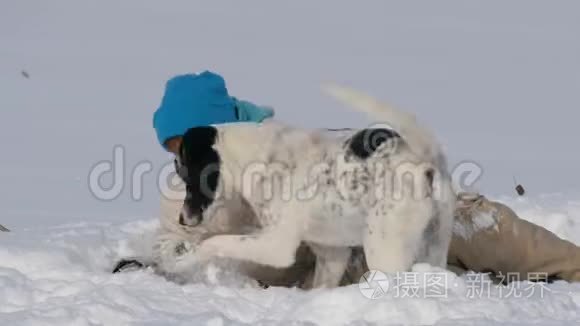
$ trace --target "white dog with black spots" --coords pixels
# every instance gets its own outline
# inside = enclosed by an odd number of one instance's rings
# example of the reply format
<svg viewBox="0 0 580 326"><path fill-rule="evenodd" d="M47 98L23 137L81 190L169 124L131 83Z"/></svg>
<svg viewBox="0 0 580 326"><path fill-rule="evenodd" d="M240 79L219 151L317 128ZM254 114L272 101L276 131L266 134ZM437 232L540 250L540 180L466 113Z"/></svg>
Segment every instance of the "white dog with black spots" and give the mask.
<svg viewBox="0 0 580 326"><path fill-rule="evenodd" d="M444 154L432 134L418 124L413 116L380 103L366 95L348 88L330 86L325 88L330 95L388 124L392 129L363 129L354 133L343 142L321 132L298 129L276 122L257 124L233 124L191 128L183 137L176 163L177 172L186 185L186 196L178 220L181 226L197 227L215 223L215 218L225 206L237 202L248 207L255 215L249 226L255 230L245 234L224 233L202 239L181 258L181 262L198 263L220 257L280 268L294 264L296 251L301 243L306 243L316 255L314 287L333 287L338 285L348 262L353 247L362 245L369 268L387 273L408 271L414 263L425 262L444 268L451 235L455 197L451 187L451 180ZM232 222L236 217L227 217Z"/></svg>

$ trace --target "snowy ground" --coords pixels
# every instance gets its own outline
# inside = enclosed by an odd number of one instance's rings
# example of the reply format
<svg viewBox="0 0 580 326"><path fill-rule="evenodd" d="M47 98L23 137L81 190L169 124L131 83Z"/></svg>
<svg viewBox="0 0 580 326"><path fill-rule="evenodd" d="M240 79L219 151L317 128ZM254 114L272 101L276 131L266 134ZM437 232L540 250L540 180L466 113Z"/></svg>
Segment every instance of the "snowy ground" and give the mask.
<svg viewBox="0 0 580 326"><path fill-rule="evenodd" d="M140 325L310 322L324 324L406 323L441 324L537 323L567 325L580 322L580 285L552 284L542 298L516 298L505 295L504 289L494 288L482 297L469 298L469 280L449 278L447 298L396 298L389 292L380 300L367 300L356 287L307 293L286 289L259 290L213 283L178 285L146 272L110 275L111 264L119 257L146 250L147 240L156 225L159 192L156 178L171 158L157 146L150 118L160 100L165 80L174 74L211 68L225 75L232 95L274 106L280 120L306 127L363 127L370 122L321 95L318 84L329 80L352 84L394 104L413 111L434 130L447 149L453 166L463 161L475 162L484 172L474 187L496 198L502 198L524 217L580 245L580 184L577 175L580 157L577 147L580 74L580 4L575 0L397 1L198 1L112 0L90 1L66 0L0 1L0 222L14 231L0 234L0 325ZM100 163L112 160L115 145L123 147L122 169L103 177L104 186L121 182L118 196L110 200L98 199L88 185L89 171ZM513 174L526 186L529 196L524 201L501 196L513 193ZM131 174L142 162L153 168L135 188Z"/></svg>
<svg viewBox="0 0 580 326"><path fill-rule="evenodd" d="M204 270L204 283L177 285L146 270L113 275L109 271L117 258L146 253L147 241L157 224L156 219L116 223L82 222L45 227L31 226L0 235L0 325L164 325L299 324L343 325L390 324L452 324L463 323L487 325L495 323L569 325L580 322L580 285L559 282L545 286L531 283L519 283L513 287L489 286L486 277L458 277L418 265L412 274L416 281L399 280L400 290L393 285L385 295L376 299L366 298L357 286L307 292L295 289L271 288L264 290L249 287L241 278L212 269ZM565 238L580 243L580 225L574 217L580 213L580 201L568 201L561 198L543 198L532 201L508 201L525 218L539 223ZM420 290L432 289L433 285L422 284L421 280L429 281L433 275L445 275L445 280L436 293L424 293ZM413 291L404 292L404 285Z"/></svg>

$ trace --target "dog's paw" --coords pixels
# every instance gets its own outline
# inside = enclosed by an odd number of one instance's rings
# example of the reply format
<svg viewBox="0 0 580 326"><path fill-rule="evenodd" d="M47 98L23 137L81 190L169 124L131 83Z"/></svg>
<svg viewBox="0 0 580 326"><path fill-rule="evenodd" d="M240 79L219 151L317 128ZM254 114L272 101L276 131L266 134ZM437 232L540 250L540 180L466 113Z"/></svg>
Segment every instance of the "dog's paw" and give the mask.
<svg viewBox="0 0 580 326"><path fill-rule="evenodd" d="M175 245L174 252L175 256L179 259L179 257L182 257L193 252L194 248L192 244L188 241L181 241Z"/></svg>
<svg viewBox="0 0 580 326"><path fill-rule="evenodd" d="M207 261L213 258L221 257L223 253L220 249L221 246L217 243L216 243L215 239L207 239L201 243L195 251L195 256L198 261L203 262Z"/></svg>
<svg viewBox="0 0 580 326"><path fill-rule="evenodd" d="M197 254L198 246L194 246L193 244L188 241L181 241L175 245L173 249L173 253L172 257L176 265L186 266L188 265L197 263L199 259L198 260Z"/></svg>

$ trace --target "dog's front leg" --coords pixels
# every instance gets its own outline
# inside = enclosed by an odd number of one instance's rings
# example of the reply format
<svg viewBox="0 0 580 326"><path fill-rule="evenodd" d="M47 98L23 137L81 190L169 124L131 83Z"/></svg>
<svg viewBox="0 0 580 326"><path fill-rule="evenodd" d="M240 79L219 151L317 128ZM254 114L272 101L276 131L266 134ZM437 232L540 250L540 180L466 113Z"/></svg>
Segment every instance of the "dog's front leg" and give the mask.
<svg viewBox="0 0 580 326"><path fill-rule="evenodd" d="M346 269L351 253L351 249L347 247L331 247L312 244L309 245L316 257L316 263L314 277L312 287L315 288L329 288L338 287Z"/></svg>
<svg viewBox="0 0 580 326"><path fill-rule="evenodd" d="M195 260L194 255L196 245L201 242L201 234L196 234L189 236L187 234L176 232L172 232L169 230L162 229L157 236L153 248L153 260L159 269L169 273L178 272L182 270L187 270Z"/></svg>
<svg viewBox="0 0 580 326"><path fill-rule="evenodd" d="M410 199L384 203L379 203L371 211L367 219L367 226L363 240L363 245L368 267L372 270L376 270L386 273L402 272L409 271L416 259L419 250L423 242L423 232L433 213L433 209L429 200L414 200Z"/></svg>
<svg viewBox="0 0 580 326"><path fill-rule="evenodd" d="M279 223L263 229L258 233L247 235L220 235L214 236L203 241L197 249L195 255L199 261L204 261L216 257L229 258L233 259L253 262L258 264L281 268L288 267L294 263L296 251L299 246L301 241L298 223L289 223L297 220L279 219Z"/></svg>

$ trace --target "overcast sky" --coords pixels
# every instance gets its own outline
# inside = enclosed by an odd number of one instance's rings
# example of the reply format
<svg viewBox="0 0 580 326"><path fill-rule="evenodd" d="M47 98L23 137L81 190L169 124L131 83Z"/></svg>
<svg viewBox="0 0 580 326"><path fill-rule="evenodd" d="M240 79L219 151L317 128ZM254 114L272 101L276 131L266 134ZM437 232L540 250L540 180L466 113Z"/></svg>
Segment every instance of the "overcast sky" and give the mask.
<svg viewBox="0 0 580 326"><path fill-rule="evenodd" d="M58 1L43 2L24 0L0 2L0 141L3 153L0 163L0 210L12 214L33 213L64 216L83 210L90 216L129 214L155 216L158 203L154 174L171 158L157 145L150 117L160 102L165 80L173 75L210 69L223 74L233 95L276 108L278 120L305 127L363 127L371 122L324 96L317 88L322 81L337 81L363 89L387 102L416 113L423 123L433 129L448 151L452 165L464 160L476 161L485 171L476 188L490 194L513 194L512 175L525 185L531 195L558 192L577 195L580 186L579 115L580 101L580 2L576 1L222 1ZM145 197L137 203L131 200L128 186L114 202L96 201L86 186L89 169L102 160L111 160L114 145L124 145L128 172L138 161L152 161L155 171L145 177Z"/></svg>

